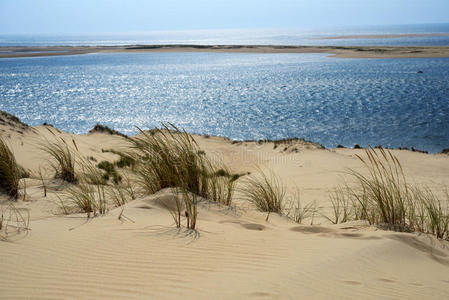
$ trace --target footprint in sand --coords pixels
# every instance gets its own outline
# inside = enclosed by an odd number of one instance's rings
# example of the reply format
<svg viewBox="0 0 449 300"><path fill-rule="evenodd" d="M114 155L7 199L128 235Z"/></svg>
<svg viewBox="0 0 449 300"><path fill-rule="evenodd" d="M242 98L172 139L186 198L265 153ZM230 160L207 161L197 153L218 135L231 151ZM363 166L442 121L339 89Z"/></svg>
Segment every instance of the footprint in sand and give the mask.
<svg viewBox="0 0 449 300"><path fill-rule="evenodd" d="M423 287L425 285L418 283L411 283L409 284L415 286L419 287Z"/></svg>
<svg viewBox="0 0 449 300"><path fill-rule="evenodd" d="M264 225L255 223L244 223L246 224L241 224L241 226L249 230L251 230L262 231L266 229L266 227Z"/></svg>
<svg viewBox="0 0 449 300"><path fill-rule="evenodd" d="M292 228L289 230L303 233L330 233L335 231L333 229L319 226L297 226Z"/></svg>
<svg viewBox="0 0 449 300"><path fill-rule="evenodd" d="M362 283L357 281L345 280L347 281L343 281L343 283L350 285L362 285Z"/></svg>
<svg viewBox="0 0 449 300"><path fill-rule="evenodd" d="M265 298L270 297L271 299L273 295L269 293L263 292L254 292L247 295L251 296L249 297Z"/></svg>
<svg viewBox="0 0 449 300"><path fill-rule="evenodd" d="M396 281L391 279L383 278L378 278L379 281L387 283L395 283Z"/></svg>

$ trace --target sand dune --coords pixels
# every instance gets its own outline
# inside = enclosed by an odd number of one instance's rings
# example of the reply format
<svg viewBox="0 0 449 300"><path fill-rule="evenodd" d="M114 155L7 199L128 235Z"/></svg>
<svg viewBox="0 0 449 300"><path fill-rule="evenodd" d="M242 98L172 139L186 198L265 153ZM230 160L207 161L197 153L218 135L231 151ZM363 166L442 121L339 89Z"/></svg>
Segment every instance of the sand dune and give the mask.
<svg viewBox="0 0 449 300"><path fill-rule="evenodd" d="M51 180L49 171L49 195L44 199L41 183L36 179L25 179L27 198L18 202L17 207L27 208L31 213L30 230L0 243L1 258L0 263L0 298L9 299L227 299L447 299L449 292L449 244L428 235L380 230L363 222L355 222L333 225L320 216L299 225L284 217L273 214L268 218L235 195L234 206L230 208L203 200L199 208L198 231L177 230L170 215L160 202L172 198L174 191L165 189L151 196L140 195L122 208L111 209L105 216L87 219L85 214L60 215L56 194L65 187L60 181ZM224 138L195 136L205 154L221 159L238 171L254 171L258 168L271 169L283 179L290 193L299 187L304 202L315 201L323 211L330 207L328 191L348 178L344 171L348 168L364 171L355 154L362 154L364 150L342 149L321 149L316 145L299 141L277 147L270 143L241 142L236 144ZM441 154L431 155L407 151L394 150L410 179L417 184L425 184L441 193L449 183L449 156ZM17 126L5 124L0 126L1 134L11 146L19 164L33 172L41 166L48 163L36 145L44 137L51 138L51 134L45 126L18 130ZM74 135L60 132L58 136L73 138L84 155L94 157L99 161L116 159L114 154L100 151L111 148L119 149L127 146L126 140L119 136L100 133ZM1 194L0 199L5 202L6 197Z"/></svg>

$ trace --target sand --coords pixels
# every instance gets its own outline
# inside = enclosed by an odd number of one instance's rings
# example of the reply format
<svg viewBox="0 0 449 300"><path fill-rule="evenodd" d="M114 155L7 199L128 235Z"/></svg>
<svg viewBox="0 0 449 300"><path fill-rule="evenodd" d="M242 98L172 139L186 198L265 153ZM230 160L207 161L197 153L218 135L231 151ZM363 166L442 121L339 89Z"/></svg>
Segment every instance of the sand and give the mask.
<svg viewBox="0 0 449 300"><path fill-rule="evenodd" d="M29 231L0 242L0 299L234 299L447 299L449 292L449 243L424 234L403 233L381 230L361 222L333 225L319 216L300 225L273 213L266 222L266 214L258 212L235 195L233 209L205 202L199 207L198 232L177 231L169 214L159 201L172 197L173 191L167 189L150 196L141 195L124 206L124 218L118 219L123 209L112 209L105 216L87 219L85 214L59 215L57 196L65 187L64 183L51 179L52 173L48 172L49 193L43 198L43 187L38 179L26 178L26 198L15 205L29 210L31 218ZM221 159L237 171L273 170L287 186L289 193L299 188L303 204L314 200L325 214L330 206L328 191L349 179L346 174L347 168L364 171L355 154L363 154L363 150L345 149L322 149L313 143L297 142L275 148L273 144L249 142L235 143L220 137L195 136L198 142L207 155ZM425 184L440 193L449 184L449 155L427 154L395 149L394 153L399 158L410 181L416 184ZM52 136L46 126L26 127L11 121L0 124L0 133L10 145L20 164L35 173L39 167L48 165L44 155L36 146L39 141ZM103 153L101 149L123 149L128 143L120 136L98 133L78 135L61 132L56 136L75 140L82 154L95 157L98 161L118 159L113 153ZM0 195L1 201L6 201L6 196Z"/></svg>
<svg viewBox="0 0 449 300"><path fill-rule="evenodd" d="M445 37L449 36L449 33L417 33L415 34L381 34L359 35L348 35L334 36L322 38L323 39L335 40L342 39L381 39L402 38L424 37Z"/></svg>
<svg viewBox="0 0 449 300"><path fill-rule="evenodd" d="M131 45L129 46L76 46L72 47L68 46L38 47L0 47L0 58L32 57L47 56L76 55L92 53L149 53L172 52L204 52L227 53L322 53L329 54L333 57L344 58L428 58L449 57L449 46L416 46L412 47L398 46L391 47L381 46L277 46L269 45L265 46L261 45L153 45L141 46Z"/></svg>

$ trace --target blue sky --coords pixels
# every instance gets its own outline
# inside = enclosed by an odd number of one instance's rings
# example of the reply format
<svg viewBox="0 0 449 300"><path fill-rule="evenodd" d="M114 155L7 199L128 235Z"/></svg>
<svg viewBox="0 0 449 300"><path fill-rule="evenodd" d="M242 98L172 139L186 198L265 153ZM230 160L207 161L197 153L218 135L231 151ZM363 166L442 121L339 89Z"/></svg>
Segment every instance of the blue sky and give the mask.
<svg viewBox="0 0 449 300"><path fill-rule="evenodd" d="M98 33L141 32L159 30L222 29L267 28L291 28L295 29L337 26L434 23L449 23L449 0L249 0L231 0L223 1L201 0L72 0L0 0L0 34L93 34Z"/></svg>

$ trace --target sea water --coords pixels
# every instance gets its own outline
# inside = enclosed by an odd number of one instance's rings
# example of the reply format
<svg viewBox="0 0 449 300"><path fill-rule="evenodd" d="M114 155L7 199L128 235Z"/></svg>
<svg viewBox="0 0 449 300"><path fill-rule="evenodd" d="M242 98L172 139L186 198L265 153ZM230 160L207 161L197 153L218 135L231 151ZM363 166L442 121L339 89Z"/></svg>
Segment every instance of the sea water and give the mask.
<svg viewBox="0 0 449 300"><path fill-rule="evenodd" d="M136 133L135 126L151 128L165 122L171 122L191 132L229 137L233 139L277 139L293 137L303 137L330 147L338 145L351 146L355 144L390 147L411 147L436 152L449 147L449 58L409 59L342 59L323 54L254 54L220 53L117 53L46 57L0 59L0 109L15 115L28 124L37 125L47 122L62 130L84 134L98 122L127 134Z"/></svg>

